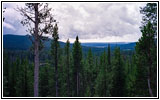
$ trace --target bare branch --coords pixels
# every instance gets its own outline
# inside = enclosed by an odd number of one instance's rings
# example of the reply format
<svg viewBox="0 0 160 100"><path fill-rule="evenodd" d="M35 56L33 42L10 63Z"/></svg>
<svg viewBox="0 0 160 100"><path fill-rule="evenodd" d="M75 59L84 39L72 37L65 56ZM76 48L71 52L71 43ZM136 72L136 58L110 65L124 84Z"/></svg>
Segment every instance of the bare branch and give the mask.
<svg viewBox="0 0 160 100"><path fill-rule="evenodd" d="M34 17L31 17L25 12L26 10L22 8L17 7L17 11L18 11L25 17L26 17L34 23L36 22L32 19ZM16 10L16 9L15 8L15 10Z"/></svg>
<svg viewBox="0 0 160 100"><path fill-rule="evenodd" d="M24 11L30 14L34 15L35 14L29 11L26 10L28 9L24 9Z"/></svg>

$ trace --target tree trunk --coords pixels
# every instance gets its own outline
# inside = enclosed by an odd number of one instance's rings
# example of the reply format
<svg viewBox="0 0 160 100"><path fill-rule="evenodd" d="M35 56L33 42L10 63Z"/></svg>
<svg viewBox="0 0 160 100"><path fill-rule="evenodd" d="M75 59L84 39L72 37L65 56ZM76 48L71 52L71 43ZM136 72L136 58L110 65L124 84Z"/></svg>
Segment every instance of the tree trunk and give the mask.
<svg viewBox="0 0 160 100"><path fill-rule="evenodd" d="M153 96L152 89L151 88L150 79L148 77L148 83L149 93L152 98Z"/></svg>
<svg viewBox="0 0 160 100"><path fill-rule="evenodd" d="M39 55L38 44L40 43L36 42L35 43L35 53L34 51L35 55L34 62L35 63L34 74L34 96L37 97L38 95L38 84L39 70Z"/></svg>
<svg viewBox="0 0 160 100"><path fill-rule="evenodd" d="M38 80L39 76L39 43L38 28L38 4L35 4L35 31L34 36L35 40L34 47L34 66L35 64L34 73L34 97L38 97L38 84L39 78Z"/></svg>

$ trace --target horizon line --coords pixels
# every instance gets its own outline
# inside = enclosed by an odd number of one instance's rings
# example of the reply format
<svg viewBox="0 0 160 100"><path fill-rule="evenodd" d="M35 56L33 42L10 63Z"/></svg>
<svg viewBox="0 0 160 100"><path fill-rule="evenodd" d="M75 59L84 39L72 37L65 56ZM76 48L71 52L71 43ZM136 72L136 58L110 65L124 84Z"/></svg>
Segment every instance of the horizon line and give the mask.
<svg viewBox="0 0 160 100"><path fill-rule="evenodd" d="M122 41L118 42L116 41L106 42L107 41L101 42L97 41L89 42L84 42L78 41L81 43L134 43L139 41ZM3 34L3 36L5 35L9 35L22 36L26 36L31 34L22 35L18 34ZM66 41L60 40L59 41L59 42L63 42L66 43ZM75 43L73 42L69 41L71 42L69 43ZM50 37L50 39L51 39L51 38Z"/></svg>

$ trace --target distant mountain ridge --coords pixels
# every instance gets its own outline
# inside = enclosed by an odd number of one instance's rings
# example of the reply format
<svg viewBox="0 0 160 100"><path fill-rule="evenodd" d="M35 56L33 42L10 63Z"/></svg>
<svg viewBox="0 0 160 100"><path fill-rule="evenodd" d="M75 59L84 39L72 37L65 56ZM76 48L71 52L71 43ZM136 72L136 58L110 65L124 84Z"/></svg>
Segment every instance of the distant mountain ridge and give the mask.
<svg viewBox="0 0 160 100"><path fill-rule="evenodd" d="M109 44L111 47L121 46L119 47L126 46L131 49L132 49L133 46L134 47L136 43L134 42L106 42L100 43L96 42L98 43L82 43L83 46L91 47L104 48L108 47ZM130 46L131 44L131 47L128 47Z"/></svg>
<svg viewBox="0 0 160 100"><path fill-rule="evenodd" d="M6 34L8 35L3 35L3 45L4 49L8 49L19 50L26 50L30 48L32 44L30 40L27 35L22 35L24 36L20 35L16 35ZM47 39L49 40L45 41L44 46L45 49L49 49L50 48L51 40L52 39ZM64 47L65 45L65 43L60 41L59 42L61 47Z"/></svg>
<svg viewBox="0 0 160 100"><path fill-rule="evenodd" d="M27 35L22 36L20 35L11 35L7 34L9 35L3 35L3 45L4 49L15 50L28 50L31 46L32 44L30 40ZM135 42L128 43L124 42L120 42L114 43L110 42L112 43L81 43L82 47L82 49L86 51L87 50L90 48L94 51L94 50L97 51L104 51L104 48L105 50L108 46L108 44L110 44L111 50L115 48L117 46L119 46L121 50L134 50L134 48L136 44ZM44 43L45 50L46 49L50 49L51 41L51 39L50 39ZM65 43L60 41L59 42L61 47L63 48L65 45ZM72 42L71 44L71 48L73 46Z"/></svg>

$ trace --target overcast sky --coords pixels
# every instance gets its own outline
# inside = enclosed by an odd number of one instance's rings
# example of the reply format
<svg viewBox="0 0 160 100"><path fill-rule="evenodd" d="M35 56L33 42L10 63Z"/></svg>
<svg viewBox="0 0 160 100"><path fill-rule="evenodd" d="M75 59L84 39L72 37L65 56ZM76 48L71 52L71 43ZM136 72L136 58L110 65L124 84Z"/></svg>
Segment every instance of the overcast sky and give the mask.
<svg viewBox="0 0 160 100"><path fill-rule="evenodd" d="M54 18L58 21L59 31L60 40L65 42L69 38L71 42L74 42L77 35L79 36L80 40L80 42L133 42L137 41L141 37L141 33L139 28L141 24L142 16L139 11L140 7L144 7L146 3L123 3L125 2L119 3L107 3L109 2L104 3L92 2L88 3L84 2L80 3L76 2L74 3L68 2L70 3L56 3L52 2L54 3L49 3L49 6L53 8L52 14L53 13L54 14ZM17 11L13 10L18 6L24 6L24 3L3 3L3 7L7 8L4 14L5 18L5 20L3 24L3 33L6 34L14 34L21 35L30 34L25 31L26 28L19 23L22 19L21 15Z"/></svg>

